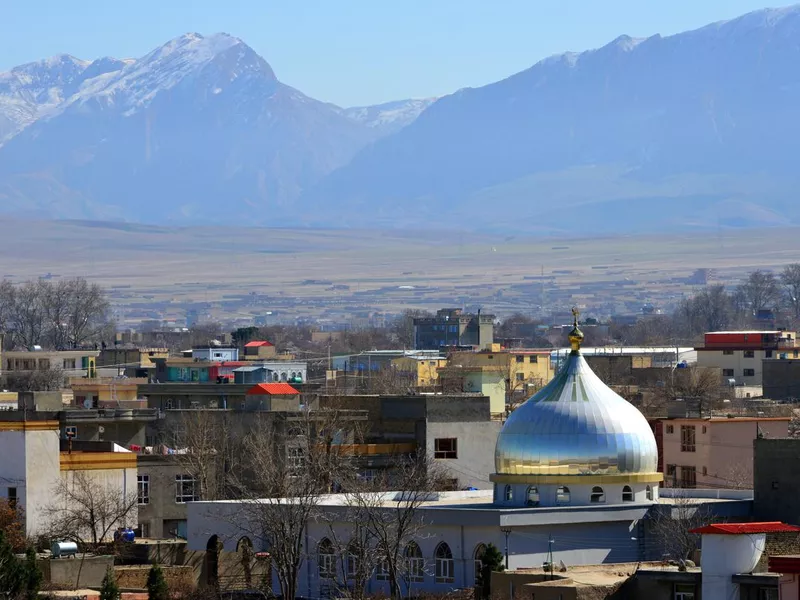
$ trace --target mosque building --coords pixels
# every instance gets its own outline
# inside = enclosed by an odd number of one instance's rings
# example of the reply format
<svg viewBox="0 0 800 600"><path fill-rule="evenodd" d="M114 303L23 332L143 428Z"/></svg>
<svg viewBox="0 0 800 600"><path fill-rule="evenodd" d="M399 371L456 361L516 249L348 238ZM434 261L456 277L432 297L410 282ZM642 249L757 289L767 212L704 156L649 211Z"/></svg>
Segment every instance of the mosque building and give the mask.
<svg viewBox="0 0 800 600"><path fill-rule="evenodd" d="M481 555L490 542L502 551L509 569L541 567L546 561L565 566L664 559L663 547L650 524L656 516L676 517L678 506L704 507L706 514L732 518L749 516L752 504L752 492L737 490L676 490L660 488L656 439L646 419L635 407L614 392L595 375L579 351L583 337L576 318L569 336L572 351L553 380L510 415L496 440L494 490L434 493L419 510L422 526L413 540L408 540L405 555L412 566L404 591L439 593L475 586L479 571ZM306 559L301 570L299 596L324 598L332 537L346 540L353 523L348 523L348 496L341 494L324 496L319 503L329 517L307 523ZM254 529L246 525L242 501L191 502L188 513L189 549L206 550L212 536L223 544L223 551L234 551L240 539ZM389 593L388 584L378 568L366 586L369 594ZM392 511L403 492L387 492L382 500L385 511ZM257 549L269 550L266 540L252 540Z"/></svg>

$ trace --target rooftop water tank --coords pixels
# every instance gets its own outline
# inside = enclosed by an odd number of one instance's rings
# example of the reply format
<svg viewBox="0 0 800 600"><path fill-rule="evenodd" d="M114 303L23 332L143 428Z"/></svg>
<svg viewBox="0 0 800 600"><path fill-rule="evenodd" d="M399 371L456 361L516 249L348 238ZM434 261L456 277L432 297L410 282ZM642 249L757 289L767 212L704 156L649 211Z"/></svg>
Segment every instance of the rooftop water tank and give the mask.
<svg viewBox="0 0 800 600"><path fill-rule="evenodd" d="M57 541L52 543L51 548L51 553L54 558L73 557L78 553L78 547L75 542L65 541Z"/></svg>

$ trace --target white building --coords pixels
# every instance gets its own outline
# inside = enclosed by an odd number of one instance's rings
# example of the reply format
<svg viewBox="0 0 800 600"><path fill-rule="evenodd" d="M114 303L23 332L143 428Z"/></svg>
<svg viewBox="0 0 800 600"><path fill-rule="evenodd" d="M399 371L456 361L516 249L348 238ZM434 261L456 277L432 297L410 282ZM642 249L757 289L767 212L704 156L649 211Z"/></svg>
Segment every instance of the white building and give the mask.
<svg viewBox="0 0 800 600"><path fill-rule="evenodd" d="M723 378L732 381L737 385L761 386L763 382L763 363L764 359L797 358L800 348L797 344L797 337L795 332L777 330L775 331L731 331L709 332L704 335L704 346L697 348L697 363L699 367L721 368Z"/></svg>
<svg viewBox="0 0 800 600"><path fill-rule="evenodd" d="M551 382L510 415L498 437L494 456L493 490L434 493L418 512L422 529L413 539L404 540L408 576L404 591L441 593L475 585L483 551L490 542L505 552L509 569L540 567L551 555L556 564L577 565L632 561L661 558L660 546L647 525L647 516L655 511L671 515L675 503L670 494L660 499L656 441L648 423L638 410L607 387L591 370L579 351L582 335L576 324L569 336L574 348L563 368ZM324 597L330 588L327 565L337 558L330 556L330 539L347 540L355 528L348 516L351 502L346 495L327 495L320 501L325 518L308 521L305 542L306 559L301 571L299 596ZM191 503L188 512L189 548L203 551L211 539L222 541L224 550L233 551L246 532L256 530L249 521L249 506L241 501ZM699 496L692 502L708 505L711 511L729 516L750 514L752 493L731 491L725 496L703 494L702 490L691 490ZM377 567L367 585L369 594L388 594L388 583ZM385 511L395 510L404 492L388 492L377 498ZM269 539L252 540L258 548L268 550Z"/></svg>
<svg viewBox="0 0 800 600"><path fill-rule="evenodd" d="M26 535L31 536L47 533L50 509L60 502L56 494L60 482L71 483L78 472L87 475L93 486L100 490L118 489L121 497L128 497L136 492L137 480L136 455L118 446L115 451L60 451L59 421L54 419L32 418L24 419L22 411L6 411L0 421L0 455L3 459L0 463L0 496L24 510ZM134 526L138 523L135 505L128 515L128 522L119 524ZM113 444L105 444L105 448L114 448Z"/></svg>

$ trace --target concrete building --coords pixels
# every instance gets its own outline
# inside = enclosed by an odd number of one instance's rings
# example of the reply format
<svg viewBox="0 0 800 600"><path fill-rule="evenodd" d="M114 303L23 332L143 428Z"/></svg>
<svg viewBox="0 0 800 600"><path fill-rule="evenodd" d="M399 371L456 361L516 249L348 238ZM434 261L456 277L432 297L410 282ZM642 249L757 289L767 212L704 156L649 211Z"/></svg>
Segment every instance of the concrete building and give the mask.
<svg viewBox="0 0 800 600"><path fill-rule="evenodd" d="M20 506L24 512L26 534L33 537L47 532L50 517L49 511L68 499L55 496L60 480L68 484L80 474L88 478L90 485L96 485L99 489L110 488L117 490L123 498L135 492L136 470L136 455L109 443L97 451L88 448L62 451L59 433L61 425L55 413L25 413L21 411L8 411L3 414L0 423L0 453L5 458L0 463L0 496ZM135 509L128 514L127 522L118 524L136 526L137 516Z"/></svg>
<svg viewBox="0 0 800 600"><path fill-rule="evenodd" d="M415 348L437 350L444 347L471 347L484 348L493 343L494 315L486 314L467 314L456 308L440 309L434 317L415 318L413 322L414 332Z"/></svg>
<svg viewBox="0 0 800 600"><path fill-rule="evenodd" d="M302 361L278 360L257 362L251 361L208 361L182 357L164 359L158 358L154 360L156 367L154 377L157 383L227 383L234 382L236 378L235 373L238 369L247 369L254 370L261 368L268 370L263 376L274 382L284 382L301 383L307 381L307 363Z"/></svg>
<svg viewBox="0 0 800 600"><path fill-rule="evenodd" d="M9 351L3 352L2 357L3 375L10 376L37 371L43 371L53 369L61 369L66 377L92 377L96 372L96 361L99 351L87 350L71 350L67 351Z"/></svg>
<svg viewBox="0 0 800 600"><path fill-rule="evenodd" d="M275 346L271 343L267 341L252 341L244 345L244 360L250 360L257 361L277 358L277 352Z"/></svg>
<svg viewBox="0 0 800 600"><path fill-rule="evenodd" d="M447 358L440 356L432 357L428 356L412 355L393 359L391 361L391 367L398 373L409 378L418 387L431 387L436 386L438 379L438 370L447 364Z"/></svg>
<svg viewBox="0 0 800 600"><path fill-rule="evenodd" d="M778 360L765 358L762 362L762 392L764 397L773 400L795 402L800 400L800 359L796 358L797 350L785 353L780 353ZM785 359L784 354L793 357Z"/></svg>
<svg viewBox="0 0 800 600"><path fill-rule="evenodd" d="M788 435L789 417L750 418L746 417L715 418L682 418L661 420L663 439L660 454L661 465L667 484L673 487L692 488L718 488L753 489L753 442L759 438L782 438Z"/></svg>
<svg viewBox="0 0 800 600"><path fill-rule="evenodd" d="M634 407L603 384L590 369L580 353L581 335L576 320L570 338L574 353L553 381L511 414L497 438L494 456L493 490L429 493L419 510L421 529L415 537L404 540L403 558L408 576L401 584L403 594L440 593L473 587L484 548L489 543L506 550L509 569L538 567L550 558L554 539L558 541L558 558L568 566L659 559L663 550L647 524L655 513L665 518L675 518L678 502L720 517L748 516L753 506L750 492L736 490L680 492L675 500L675 490L661 490L656 441L646 420ZM299 595L306 597L325 596L336 574L328 566L337 559L331 556L331 538L352 542L351 499L346 494L321 497L320 504L324 517L307 522L307 568L301 575ZM221 540L226 548L235 547L238 539L259 531L251 511L263 505L231 500L223 502L199 502L188 505L189 548L205 548L210 539ZM375 495L376 509L394 515L409 497L408 490ZM380 555L372 552L377 567L366 586L368 594L387 594L388 586ZM266 547L266 539L257 539L255 547Z"/></svg>
<svg viewBox="0 0 800 600"><path fill-rule="evenodd" d="M139 400L138 386L146 384L148 380L144 378L110 377L97 377L93 378L70 379L70 386L73 392L73 405L80 408L90 409L105 408L142 408L146 406L143 400Z"/></svg>
<svg viewBox="0 0 800 600"><path fill-rule="evenodd" d="M778 330L776 331L730 331L705 333L704 346L697 348L697 364L701 367L716 367L722 369L722 375L725 380L732 380L738 385L761 386L763 381L763 359L771 359L796 357L800 348L797 344L796 332Z"/></svg>
<svg viewBox="0 0 800 600"><path fill-rule="evenodd" d="M198 361L225 362L234 362L239 360L239 352L238 348L215 346L201 346L192 348L191 353L191 359Z"/></svg>
<svg viewBox="0 0 800 600"><path fill-rule="evenodd" d="M800 525L800 438L760 438L753 441L754 455L753 461L754 475L754 517L760 520L777 519L791 524Z"/></svg>
<svg viewBox="0 0 800 600"><path fill-rule="evenodd" d="M97 367L103 369L118 369L119 374L132 378L147 377L155 368L154 358L169 358L169 352L168 348L136 348L114 347L102 349L97 358Z"/></svg>

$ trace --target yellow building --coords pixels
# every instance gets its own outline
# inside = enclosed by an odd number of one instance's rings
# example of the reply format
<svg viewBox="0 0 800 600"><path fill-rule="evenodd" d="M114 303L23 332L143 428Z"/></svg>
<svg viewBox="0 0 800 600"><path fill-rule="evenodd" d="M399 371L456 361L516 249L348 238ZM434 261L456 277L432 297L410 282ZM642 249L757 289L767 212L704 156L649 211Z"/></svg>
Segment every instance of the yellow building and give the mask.
<svg viewBox="0 0 800 600"><path fill-rule="evenodd" d="M138 386L149 383L147 378L115 378L106 377L93 379L79 378L73 378L69 380L73 393L75 406L86 408L112 408L116 407L135 408L146 407L146 401L138 399Z"/></svg>
<svg viewBox="0 0 800 600"><path fill-rule="evenodd" d="M513 350L501 349L499 345L493 344L491 349L477 352L458 352L451 354L447 365L451 367L480 367L489 368L503 374L505 380L510 380L509 386L513 390L524 389L532 392L546 385L554 375L550 359L550 350L517 349Z"/></svg>
<svg viewBox="0 0 800 600"><path fill-rule="evenodd" d="M436 385L439 375L439 369L447 366L447 359L440 357L414 356L404 356L406 357L396 358L391 361L391 366L401 373L406 373L410 374L416 378L416 385L419 387L426 387Z"/></svg>

